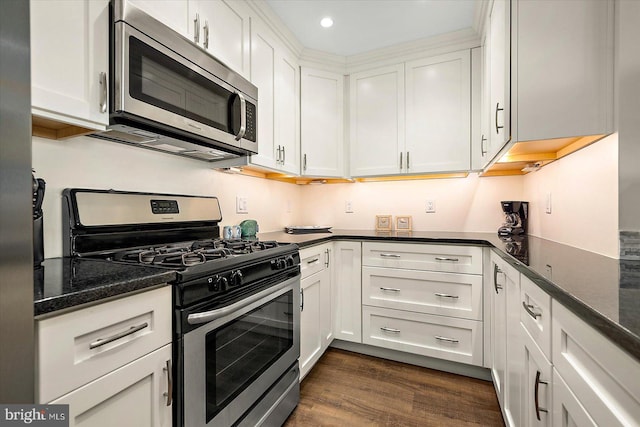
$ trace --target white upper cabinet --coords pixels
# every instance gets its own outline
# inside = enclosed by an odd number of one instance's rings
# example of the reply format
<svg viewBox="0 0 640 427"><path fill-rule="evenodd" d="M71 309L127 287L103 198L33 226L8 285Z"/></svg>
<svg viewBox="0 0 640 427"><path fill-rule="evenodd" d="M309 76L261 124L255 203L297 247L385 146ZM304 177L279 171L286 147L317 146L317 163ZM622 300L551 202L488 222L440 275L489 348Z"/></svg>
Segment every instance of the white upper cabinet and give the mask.
<svg viewBox="0 0 640 427"><path fill-rule="evenodd" d="M285 48L272 31L260 21L252 18L251 25L251 82L258 87L258 154L252 155L250 161L251 165L293 174L299 174L300 156L299 146L300 136L300 73L296 58Z"/></svg>
<svg viewBox="0 0 640 427"><path fill-rule="evenodd" d="M487 39L488 53L487 70L489 74L489 86L488 90L489 108L489 141L491 149L489 158L494 156L511 138L510 117L511 112L510 101L511 86L510 81L510 4L510 0L495 0L490 13Z"/></svg>
<svg viewBox="0 0 640 427"><path fill-rule="evenodd" d="M558 0L551 2L520 1L514 2L513 18L514 60L514 83L517 87L513 107L516 124L514 137L519 141L526 141L611 133L612 129L613 99L613 0Z"/></svg>
<svg viewBox="0 0 640 427"><path fill-rule="evenodd" d="M406 79L406 152L403 172L412 173L459 171L467 171L470 167L470 113L471 107L470 86L471 82L470 69L470 50L461 51L405 63Z"/></svg>
<svg viewBox="0 0 640 427"><path fill-rule="evenodd" d="M344 150L343 135L344 107L343 109L344 76L340 74L303 67L301 71L301 158L302 174L307 176L340 177L344 175L343 154Z"/></svg>
<svg viewBox="0 0 640 427"><path fill-rule="evenodd" d="M485 90L489 86L485 84L484 58L486 50L483 43L482 47L471 49L471 153L471 170L481 170L488 161L488 121L484 112L488 110L485 105Z"/></svg>
<svg viewBox="0 0 640 427"><path fill-rule="evenodd" d="M91 129L104 130L108 122L108 69L109 23L108 0L85 1L81 2L70 0L53 0L49 1L31 1L30 7L31 21L31 51L32 113L36 116Z"/></svg>
<svg viewBox="0 0 640 427"><path fill-rule="evenodd" d="M230 68L248 78L250 65L250 15L245 2L222 0L189 0L189 34L191 39Z"/></svg>
<svg viewBox="0 0 640 427"><path fill-rule="evenodd" d="M174 30L185 37L189 37L190 33L189 24L189 0L126 0L131 4L137 7L146 13Z"/></svg>
<svg viewBox="0 0 640 427"><path fill-rule="evenodd" d="M363 176L397 174L404 170L404 154L405 140L404 63L368 71L352 74L350 78L350 133L351 165L350 172L351 176Z"/></svg>

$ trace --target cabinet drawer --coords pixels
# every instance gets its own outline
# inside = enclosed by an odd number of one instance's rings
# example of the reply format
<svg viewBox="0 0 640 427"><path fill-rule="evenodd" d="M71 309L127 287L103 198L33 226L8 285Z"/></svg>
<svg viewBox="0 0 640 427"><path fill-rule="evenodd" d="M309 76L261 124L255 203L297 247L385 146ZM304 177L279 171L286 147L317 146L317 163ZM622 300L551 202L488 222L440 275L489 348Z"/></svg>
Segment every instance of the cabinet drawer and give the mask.
<svg viewBox="0 0 640 427"><path fill-rule="evenodd" d="M363 306L363 343L426 356L481 366L482 362L482 322L431 315L376 307Z"/></svg>
<svg viewBox="0 0 640 427"><path fill-rule="evenodd" d="M390 308L476 320L482 320L482 276L432 272L373 267L363 267L362 288L363 304L374 306Z"/></svg>
<svg viewBox="0 0 640 427"><path fill-rule="evenodd" d="M303 279L328 267L329 263L329 245L324 244L300 250L300 254L301 264L300 262L301 274Z"/></svg>
<svg viewBox="0 0 640 427"><path fill-rule="evenodd" d="M37 388L39 402L46 403L130 362L170 342L172 338L172 315L171 286L161 288L90 307L36 322L38 383Z"/></svg>
<svg viewBox="0 0 640 427"><path fill-rule="evenodd" d="M424 244L388 243L367 242L363 244L363 265L379 267L399 268L472 274L482 274L482 251L481 247Z"/></svg>
<svg viewBox="0 0 640 427"><path fill-rule="evenodd" d="M551 297L530 280L522 275L519 306L520 312L520 319L525 328L548 359L551 359Z"/></svg>
<svg viewBox="0 0 640 427"><path fill-rule="evenodd" d="M597 426L640 426L640 363L618 347L559 303L553 300L553 348L552 361L557 372Z"/></svg>

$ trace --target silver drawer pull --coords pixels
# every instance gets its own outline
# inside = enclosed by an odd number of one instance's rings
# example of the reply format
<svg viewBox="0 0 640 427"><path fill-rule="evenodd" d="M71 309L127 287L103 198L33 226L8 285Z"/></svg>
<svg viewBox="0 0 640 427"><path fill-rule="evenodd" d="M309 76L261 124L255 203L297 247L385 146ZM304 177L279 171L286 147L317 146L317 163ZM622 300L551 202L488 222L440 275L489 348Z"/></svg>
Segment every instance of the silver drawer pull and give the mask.
<svg viewBox="0 0 640 427"><path fill-rule="evenodd" d="M380 257L391 258L400 258L400 255L388 253L379 253Z"/></svg>
<svg viewBox="0 0 640 427"><path fill-rule="evenodd" d="M460 296L447 294L439 293L435 293L434 295L438 297L447 298L458 299L459 297Z"/></svg>
<svg viewBox="0 0 640 427"><path fill-rule="evenodd" d="M400 292L400 289L396 288L392 288L380 287L380 290L384 291L395 292Z"/></svg>
<svg viewBox="0 0 640 427"><path fill-rule="evenodd" d="M444 337L436 335L437 336L434 336L437 340L442 341L453 343L458 343L459 341L459 340L451 338Z"/></svg>
<svg viewBox="0 0 640 427"><path fill-rule="evenodd" d="M317 258L307 261L307 264L311 264L315 263L319 261L319 258Z"/></svg>
<svg viewBox="0 0 640 427"><path fill-rule="evenodd" d="M536 319L539 317L541 317L541 313L537 313L533 311L535 305L527 304L523 301L522 306L523 304L523 307L528 314L535 319Z"/></svg>
<svg viewBox="0 0 640 427"><path fill-rule="evenodd" d="M435 260L440 261L444 261L459 262L459 260L458 258L442 257L435 257Z"/></svg>
<svg viewBox="0 0 640 427"><path fill-rule="evenodd" d="M136 326L131 326L129 329L111 336L103 339L101 338L89 344L89 348L94 349L117 340L133 334L143 329L148 327L148 323L146 322Z"/></svg>
<svg viewBox="0 0 640 427"><path fill-rule="evenodd" d="M381 330L387 332L395 333L399 333L402 332L398 329L391 328L385 327L380 327Z"/></svg>

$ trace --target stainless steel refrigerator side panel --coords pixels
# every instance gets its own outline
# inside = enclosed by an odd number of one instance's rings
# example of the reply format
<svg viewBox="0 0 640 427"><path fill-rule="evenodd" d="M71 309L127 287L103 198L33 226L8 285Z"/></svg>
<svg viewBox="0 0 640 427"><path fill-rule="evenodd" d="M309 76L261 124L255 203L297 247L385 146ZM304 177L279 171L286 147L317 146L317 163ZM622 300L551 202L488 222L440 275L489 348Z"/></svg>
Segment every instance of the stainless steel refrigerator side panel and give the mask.
<svg viewBox="0 0 640 427"><path fill-rule="evenodd" d="M34 309L33 228L32 213L31 134L30 9L28 1L7 1L2 3L0 17L0 237L0 401L4 404L34 402L35 376Z"/></svg>

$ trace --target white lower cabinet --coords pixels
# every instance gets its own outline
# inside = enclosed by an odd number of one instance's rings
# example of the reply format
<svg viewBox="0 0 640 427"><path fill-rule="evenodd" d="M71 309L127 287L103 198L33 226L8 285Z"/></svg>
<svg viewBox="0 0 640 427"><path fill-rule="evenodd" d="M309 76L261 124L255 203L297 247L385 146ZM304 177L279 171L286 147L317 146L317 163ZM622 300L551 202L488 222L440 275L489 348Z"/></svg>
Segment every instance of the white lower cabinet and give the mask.
<svg viewBox="0 0 640 427"><path fill-rule="evenodd" d="M524 361L521 392L522 396L523 417L521 423L512 425L520 425L530 427L535 427L552 426L552 365L543 352L521 323L520 326L523 339Z"/></svg>
<svg viewBox="0 0 640 427"><path fill-rule="evenodd" d="M37 361L36 401L40 403L70 404L70 426L172 426L171 346L172 330L172 287L165 287L139 293L41 320L36 321Z"/></svg>
<svg viewBox="0 0 640 427"><path fill-rule="evenodd" d="M331 286L332 292L333 332L335 339L359 343L362 343L361 290L361 266L362 246L360 242L338 241L334 243L333 266Z"/></svg>
<svg viewBox="0 0 640 427"><path fill-rule="evenodd" d="M333 338L332 309L331 281L332 251L333 243L328 243L302 249L300 253L301 259L301 271L302 277L301 281L300 352L300 379L304 378L325 351Z"/></svg>
<svg viewBox="0 0 640 427"><path fill-rule="evenodd" d="M476 321L375 307L363 306L363 343L452 361L476 365L482 365L482 324Z"/></svg>
<svg viewBox="0 0 640 427"><path fill-rule="evenodd" d="M172 407L169 399L171 383L170 375L172 353L171 344L167 345L55 400L50 404L69 404L69 426L105 427L116 426L163 427L172 425Z"/></svg>
<svg viewBox="0 0 640 427"><path fill-rule="evenodd" d="M573 392L571 391L557 371L553 368L553 412L551 425L558 427L597 427L598 425L591 417L587 411L579 401Z"/></svg>
<svg viewBox="0 0 640 427"><path fill-rule="evenodd" d="M491 366L491 372L499 403L504 408L506 360L507 349L506 336L506 282L507 278L501 267L503 264L499 257L492 252L491 257L492 283L488 284L491 288L490 292L491 298L491 321L490 332L492 361Z"/></svg>

